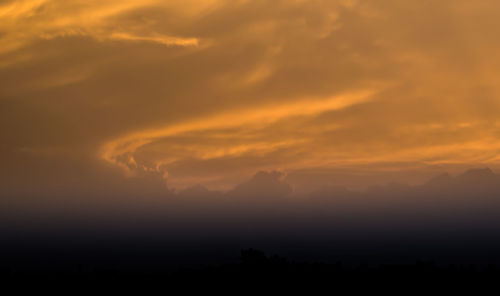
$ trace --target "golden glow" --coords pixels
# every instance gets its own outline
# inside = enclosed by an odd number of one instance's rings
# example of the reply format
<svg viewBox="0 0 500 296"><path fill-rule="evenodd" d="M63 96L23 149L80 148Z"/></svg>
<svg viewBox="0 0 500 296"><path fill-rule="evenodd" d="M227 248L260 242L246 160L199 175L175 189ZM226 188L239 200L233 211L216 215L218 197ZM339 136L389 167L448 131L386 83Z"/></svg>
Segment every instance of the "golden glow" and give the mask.
<svg viewBox="0 0 500 296"><path fill-rule="evenodd" d="M22 179L30 171L37 181L53 174L96 175L101 166L142 178L166 178L170 187L183 187L195 183L227 189L260 170L280 169L288 173L301 170L357 170L374 174L386 170L452 170L458 167L488 166L500 169L500 74L498 1L445 0L441 1L273 0L266 1L234 0L86 0L7 0L0 3L0 114L3 138L0 152L3 162L2 175Z"/></svg>
<svg viewBox="0 0 500 296"><path fill-rule="evenodd" d="M240 128L251 129L264 129L268 126L279 121L290 117L305 116L313 116L324 112L341 109L367 100L374 91L364 91L357 93L342 95L327 99L319 100L306 100L280 105L262 107L251 110L233 110L229 112L172 126L133 133L105 144L101 149L101 157L109 162L123 167L128 171L129 167L118 161L124 155L132 155L139 148L157 140L180 134L201 131L207 132L230 128ZM193 151L193 155L203 159L220 157L239 154L253 150L264 150L271 151L275 148L293 144L293 139L286 142L275 142L271 139L262 139L260 143L238 145L221 148L216 148L211 151L204 150L200 151ZM155 162L154 167L159 167Z"/></svg>
<svg viewBox="0 0 500 296"><path fill-rule="evenodd" d="M101 40L118 40L156 42L162 44L187 46L198 45L198 39L164 35L153 32L145 32L138 28L127 28L133 32L117 31L113 23L113 18L128 12L155 4L159 5L163 1L153 0L146 0L76 1L23 0L15 0L0 7L0 30L8 32L5 36L0 36L1 52L9 52L34 42L39 38L48 39L76 36L87 36Z"/></svg>

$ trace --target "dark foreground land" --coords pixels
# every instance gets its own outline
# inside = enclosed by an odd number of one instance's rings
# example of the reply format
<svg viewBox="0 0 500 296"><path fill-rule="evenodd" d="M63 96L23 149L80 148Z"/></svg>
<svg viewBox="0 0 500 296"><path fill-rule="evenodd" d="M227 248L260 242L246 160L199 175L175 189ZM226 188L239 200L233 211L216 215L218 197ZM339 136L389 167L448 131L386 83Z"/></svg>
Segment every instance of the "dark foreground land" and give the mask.
<svg viewBox="0 0 500 296"><path fill-rule="evenodd" d="M263 252L252 248L241 251L239 262L192 267L166 268L156 265L148 268L147 264L94 266L85 265L81 259L78 264L69 265L64 268L53 268L48 265L24 265L22 269L11 269L4 264L1 273L2 286L13 285L21 290L43 287L54 287L68 289L76 293L81 289L104 287L112 288L115 292L130 289L138 289L143 292L151 288L183 287L186 291L201 289L208 287L231 287L241 292L264 285L271 285L284 289L328 287L334 291L357 291L374 292L374 289L385 288L399 289L401 293L407 294L422 289L439 286L449 291L465 288L480 289L500 281L500 270L494 265L438 265L433 262L417 262L410 264L345 265L341 263L301 262L295 261L276 255L268 256ZM55 257L54 264L58 263Z"/></svg>

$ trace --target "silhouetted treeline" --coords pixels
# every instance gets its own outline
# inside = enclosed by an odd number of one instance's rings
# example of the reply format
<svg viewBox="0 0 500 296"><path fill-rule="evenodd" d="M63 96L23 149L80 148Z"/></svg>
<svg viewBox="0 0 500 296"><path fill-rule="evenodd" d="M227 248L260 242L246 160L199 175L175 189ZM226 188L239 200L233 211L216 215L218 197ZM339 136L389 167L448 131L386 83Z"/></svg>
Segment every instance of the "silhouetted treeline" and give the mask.
<svg viewBox="0 0 500 296"><path fill-rule="evenodd" d="M28 283L48 285L56 285L60 287L73 287L84 284L88 287L95 285L115 285L115 289L120 290L129 286L148 288L159 285L165 287L172 284L183 285L187 288L202 284L230 286L234 285L240 288L251 287L244 285L276 284L289 288L295 285L324 284L333 285L336 289L345 288L351 288L357 290L371 290L375 285L380 286L389 285L393 288L403 286L410 283L421 285L450 285L449 289L456 288L464 283L471 284L494 282L499 278L500 270L495 266L456 265L438 266L431 262L416 262L412 264L379 265L375 266L362 265L356 266L346 266L341 263L329 264L318 262L296 262L277 255L267 256L264 252L253 249L248 249L241 252L240 262L235 264L225 264L170 271L139 269L141 270L122 269L118 266L100 269L92 268L88 269L83 266L70 270L49 271L43 270L20 271L12 272L5 268L1 269L1 277L4 283L24 285Z"/></svg>

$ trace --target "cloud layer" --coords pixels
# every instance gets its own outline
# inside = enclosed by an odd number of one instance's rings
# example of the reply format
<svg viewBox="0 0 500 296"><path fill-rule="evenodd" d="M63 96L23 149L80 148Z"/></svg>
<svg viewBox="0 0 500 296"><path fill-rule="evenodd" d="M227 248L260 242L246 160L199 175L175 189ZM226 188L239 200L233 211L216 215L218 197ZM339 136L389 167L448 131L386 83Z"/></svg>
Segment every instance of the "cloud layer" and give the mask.
<svg viewBox="0 0 500 296"><path fill-rule="evenodd" d="M200 183L212 188L228 189L260 170L280 169L307 188L319 171L328 183L363 179L367 185L389 180L396 175L405 182L415 183L439 171L482 165L498 168L500 145L498 50L498 2L488 0L477 3L462 1L339 1L250 1L200 0L178 1L137 0L123 1L73 1L26 0L0 2L0 116L3 139L0 145L3 183L14 191L26 184L50 184L69 174L84 185L105 170L115 170L119 178L166 179L170 187L181 188Z"/></svg>

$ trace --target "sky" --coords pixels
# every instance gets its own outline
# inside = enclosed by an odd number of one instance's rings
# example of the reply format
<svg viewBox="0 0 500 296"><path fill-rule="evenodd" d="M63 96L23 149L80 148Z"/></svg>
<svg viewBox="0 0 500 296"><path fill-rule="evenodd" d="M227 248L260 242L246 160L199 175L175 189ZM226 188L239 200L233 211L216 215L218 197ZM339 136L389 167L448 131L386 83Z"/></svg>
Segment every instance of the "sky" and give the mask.
<svg viewBox="0 0 500 296"><path fill-rule="evenodd" d="M354 188L389 182L420 183L442 172L458 173L472 167L500 168L500 86L500 74L498 1L443 0L439 1L361 0L78 0L0 0L0 194L5 197L42 195L53 196L145 194L179 190L199 184L214 190L230 190L261 171L275 171L296 190L305 190L321 184L339 184Z"/></svg>

